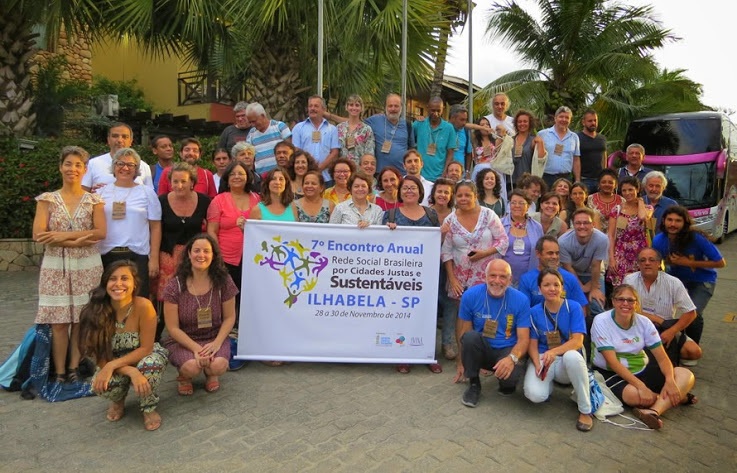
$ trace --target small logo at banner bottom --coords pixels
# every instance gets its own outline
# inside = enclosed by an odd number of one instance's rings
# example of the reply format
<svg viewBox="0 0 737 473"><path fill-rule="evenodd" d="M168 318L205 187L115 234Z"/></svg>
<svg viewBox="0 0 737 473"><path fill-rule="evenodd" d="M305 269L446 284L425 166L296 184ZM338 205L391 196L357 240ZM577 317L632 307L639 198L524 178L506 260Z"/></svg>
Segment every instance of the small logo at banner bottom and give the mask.
<svg viewBox="0 0 737 473"><path fill-rule="evenodd" d="M402 335L400 335L395 341L395 343L401 346L403 346L406 340L406 338Z"/></svg>
<svg viewBox="0 0 737 473"><path fill-rule="evenodd" d="M269 241L265 240L261 242L260 252L256 254L253 261L260 266L267 266L272 270L277 271L281 279L282 285L287 292L287 296L283 302L290 308L296 303L300 294L311 291L316 287L319 275L328 265L328 258L317 251L308 249L297 240L286 242L279 236L275 236Z"/></svg>
<svg viewBox="0 0 737 473"><path fill-rule="evenodd" d="M392 341L392 337L389 336L383 333L377 333L376 336L375 342L376 346L378 346L391 347L393 343Z"/></svg>
<svg viewBox="0 0 737 473"><path fill-rule="evenodd" d="M424 346L423 340L422 337L410 337L409 345L412 346Z"/></svg>

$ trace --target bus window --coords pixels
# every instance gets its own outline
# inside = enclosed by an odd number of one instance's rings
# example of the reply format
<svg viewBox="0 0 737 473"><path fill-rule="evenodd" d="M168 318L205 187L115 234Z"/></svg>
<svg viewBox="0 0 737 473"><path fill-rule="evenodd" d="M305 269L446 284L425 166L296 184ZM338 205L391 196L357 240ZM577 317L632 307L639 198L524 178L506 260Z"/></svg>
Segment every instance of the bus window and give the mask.
<svg viewBox="0 0 737 473"><path fill-rule="evenodd" d="M652 168L663 172L668 180L668 184L664 193L668 197L675 199L679 204L688 208L699 207L709 207L717 204L717 196L714 179L715 166L714 162L669 166L652 166Z"/></svg>
<svg viewBox="0 0 737 473"><path fill-rule="evenodd" d="M629 127L625 143L638 143L644 146L647 155L666 156L696 154L723 150L722 141L721 120L717 119L696 119L649 120L632 122Z"/></svg>

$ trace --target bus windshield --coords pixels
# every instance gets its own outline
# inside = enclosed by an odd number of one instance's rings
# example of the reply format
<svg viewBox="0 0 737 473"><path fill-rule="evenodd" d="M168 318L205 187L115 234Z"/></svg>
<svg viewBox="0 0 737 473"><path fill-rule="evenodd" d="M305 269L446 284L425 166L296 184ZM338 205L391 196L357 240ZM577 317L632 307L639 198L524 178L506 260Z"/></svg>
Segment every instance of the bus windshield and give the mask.
<svg viewBox="0 0 737 473"><path fill-rule="evenodd" d="M668 181L664 195L676 200L680 204L687 208L698 208L715 206L718 201L714 178L715 168L715 162L659 166L649 166L664 173Z"/></svg>
<svg viewBox="0 0 737 473"><path fill-rule="evenodd" d="M647 155L656 156L688 155L708 152L721 151L723 147L721 141L721 120L712 118L688 118L684 119L650 120L631 122L627 134L625 143L638 143L644 146Z"/></svg>

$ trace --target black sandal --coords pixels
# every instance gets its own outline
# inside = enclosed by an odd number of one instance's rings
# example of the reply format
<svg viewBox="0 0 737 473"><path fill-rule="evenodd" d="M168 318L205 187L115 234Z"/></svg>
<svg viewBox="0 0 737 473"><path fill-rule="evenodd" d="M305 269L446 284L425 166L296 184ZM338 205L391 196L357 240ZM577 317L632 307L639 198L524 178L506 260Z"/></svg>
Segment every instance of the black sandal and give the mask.
<svg viewBox="0 0 737 473"><path fill-rule="evenodd" d="M56 374L55 378L55 382L61 384L62 384L66 382L67 378L66 374Z"/></svg>
<svg viewBox="0 0 737 473"><path fill-rule="evenodd" d="M76 383L80 381L81 377L79 372L79 368L69 368L68 374L67 374L66 378L69 383Z"/></svg>
<svg viewBox="0 0 737 473"><path fill-rule="evenodd" d="M698 404L699 400L697 396L689 392L689 393L686 394L686 398L683 403L685 405L693 405Z"/></svg>

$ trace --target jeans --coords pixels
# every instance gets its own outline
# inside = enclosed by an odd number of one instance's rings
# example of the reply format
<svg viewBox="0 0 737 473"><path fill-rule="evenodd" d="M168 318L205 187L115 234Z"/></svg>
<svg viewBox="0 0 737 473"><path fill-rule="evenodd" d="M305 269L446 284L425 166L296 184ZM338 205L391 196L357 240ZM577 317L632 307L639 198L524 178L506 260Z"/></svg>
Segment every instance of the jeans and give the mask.
<svg viewBox="0 0 737 473"><path fill-rule="evenodd" d="M593 358L592 351L593 347L591 343L590 333L594 317L599 314L605 311L605 307L596 300L589 299L588 312L585 319L586 323L586 333L584 336L584 341L583 348L586 352L587 363L589 364ZM604 275L601 273L599 282L600 284L600 289L606 296L605 292ZM591 276L583 276L579 275L579 278L584 285L591 280ZM586 293L587 300L590 293Z"/></svg>
<svg viewBox="0 0 737 473"><path fill-rule="evenodd" d="M569 350L562 356L558 356L549 368L546 378L542 380L537 376L534 364L530 360L528 364L524 380L524 393L527 398L534 403L541 403L548 399L553 390L553 381L568 385L572 383L576 397L579 412L583 414L591 414L591 405L588 372L584 359L580 352L573 350Z"/></svg>
<svg viewBox="0 0 737 473"><path fill-rule="evenodd" d="M695 320L686 328L685 333L699 345L704 325L703 312L714 293L715 283L703 282L688 282L684 284L696 308L697 316Z"/></svg>
<svg viewBox="0 0 737 473"><path fill-rule="evenodd" d="M442 345L450 345L455 344L456 332L455 330L459 308L459 301L448 296L446 288L447 282L447 274L445 268L441 266L439 275L438 298L438 317L442 317L442 322L441 341Z"/></svg>

